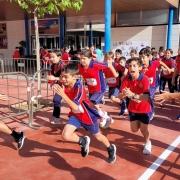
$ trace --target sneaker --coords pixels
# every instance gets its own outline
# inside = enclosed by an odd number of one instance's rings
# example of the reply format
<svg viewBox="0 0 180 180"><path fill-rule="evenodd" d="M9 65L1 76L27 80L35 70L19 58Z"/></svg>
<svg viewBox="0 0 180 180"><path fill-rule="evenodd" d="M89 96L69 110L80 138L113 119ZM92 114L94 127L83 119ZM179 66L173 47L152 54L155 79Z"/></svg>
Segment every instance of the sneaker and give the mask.
<svg viewBox="0 0 180 180"><path fill-rule="evenodd" d="M108 148L108 156L109 154L108 161L110 163L114 163L116 160L116 146L114 144L110 144L112 145Z"/></svg>
<svg viewBox="0 0 180 180"><path fill-rule="evenodd" d="M125 110L121 110L119 113L119 116L121 116L125 114Z"/></svg>
<svg viewBox="0 0 180 180"><path fill-rule="evenodd" d="M20 137L16 138L17 146L18 144L18 149L21 149L22 148L24 143L25 137L23 132L17 133L20 135L18 136Z"/></svg>
<svg viewBox="0 0 180 180"><path fill-rule="evenodd" d="M119 113L119 116L122 116L128 113L128 110L127 109L123 109L125 110L121 110Z"/></svg>
<svg viewBox="0 0 180 180"><path fill-rule="evenodd" d="M148 155L152 154L151 153L152 145L151 146L151 141L147 141L149 142L146 142L145 146L144 144L143 154Z"/></svg>
<svg viewBox="0 0 180 180"><path fill-rule="evenodd" d="M110 117L106 119L106 123L105 124L102 128L107 129L105 128L109 128L109 127L113 122L114 124L114 120Z"/></svg>
<svg viewBox="0 0 180 180"><path fill-rule="evenodd" d="M155 115L155 113L153 112L150 117L150 121L152 121Z"/></svg>
<svg viewBox="0 0 180 180"><path fill-rule="evenodd" d="M180 120L180 114L175 118L178 120Z"/></svg>
<svg viewBox="0 0 180 180"><path fill-rule="evenodd" d="M61 124L60 118L52 117L52 119L50 121L51 124Z"/></svg>
<svg viewBox="0 0 180 180"><path fill-rule="evenodd" d="M86 157L89 153L90 137L88 136L83 136L85 137L80 137L84 139L83 141L84 141L81 145L80 143L81 149L81 153L82 157Z"/></svg>

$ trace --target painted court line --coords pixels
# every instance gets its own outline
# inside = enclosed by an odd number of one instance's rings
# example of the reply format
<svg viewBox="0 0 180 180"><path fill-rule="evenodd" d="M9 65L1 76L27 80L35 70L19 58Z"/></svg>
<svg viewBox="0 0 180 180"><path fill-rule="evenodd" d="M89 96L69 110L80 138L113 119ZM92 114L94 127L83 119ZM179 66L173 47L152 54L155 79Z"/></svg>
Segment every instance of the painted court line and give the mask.
<svg viewBox="0 0 180 180"><path fill-rule="evenodd" d="M166 159L174 150L180 143L180 136L178 136L165 151L161 154L151 166L137 179L140 180L148 180L152 175L158 168Z"/></svg>

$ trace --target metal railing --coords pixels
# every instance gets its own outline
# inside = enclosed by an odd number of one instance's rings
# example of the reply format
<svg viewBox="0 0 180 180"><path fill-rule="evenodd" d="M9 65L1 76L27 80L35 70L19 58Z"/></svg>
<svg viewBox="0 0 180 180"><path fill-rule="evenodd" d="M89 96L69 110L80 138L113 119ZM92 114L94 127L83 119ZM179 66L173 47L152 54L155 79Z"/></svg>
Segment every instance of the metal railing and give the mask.
<svg viewBox="0 0 180 180"><path fill-rule="evenodd" d="M3 58L4 59L0 59L0 73L15 72L22 72L28 76L33 76L33 75L37 70L36 63L36 59L24 58L13 59Z"/></svg>
<svg viewBox="0 0 180 180"><path fill-rule="evenodd" d="M7 101L0 101L1 102L0 109L1 114L0 116L0 120L6 119L9 118L16 117L23 114L27 114L29 113L30 105L30 101L31 97L30 96L30 92L29 81L27 75L21 72L10 72L8 73L0 73L0 93L5 95L9 98L8 99Z"/></svg>
<svg viewBox="0 0 180 180"><path fill-rule="evenodd" d="M2 105L9 109L9 115L5 114L2 118L0 115L0 120L7 118L16 117L22 114L28 114L28 123L27 123L30 127L34 127L33 123L34 113L41 109L50 105L52 105L52 101L54 93L49 87L50 86L47 79L50 70L46 69L42 69L39 71L35 72L36 68L35 66L34 68L35 62L31 69L31 64L30 62L27 66L25 60L26 59L19 59L21 60L17 63L22 63L26 65L21 65L20 69L17 70L21 70L25 72L10 72L8 71L13 71L15 67L16 69L15 63L14 65L11 59L11 61L7 60L0 60L0 66L2 73L0 73L0 94L4 94L8 96L9 100L6 102L1 103L0 107ZM38 86L38 78L37 78L40 74L40 89ZM36 60L34 59L31 61L33 62ZM76 62L76 60L72 61L70 62ZM31 78L28 77L31 76Z"/></svg>

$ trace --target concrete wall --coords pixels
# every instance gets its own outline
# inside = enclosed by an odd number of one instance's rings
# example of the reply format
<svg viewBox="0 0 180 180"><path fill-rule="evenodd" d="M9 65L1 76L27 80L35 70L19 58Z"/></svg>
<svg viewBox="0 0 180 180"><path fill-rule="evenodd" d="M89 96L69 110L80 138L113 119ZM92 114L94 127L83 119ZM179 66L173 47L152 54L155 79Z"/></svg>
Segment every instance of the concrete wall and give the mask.
<svg viewBox="0 0 180 180"><path fill-rule="evenodd" d="M15 47L18 46L19 46L19 42L23 40L25 40L25 31L24 20L20 20L16 21L8 21L6 22L7 30L8 47L8 49L0 49L0 54L1 54L5 57L9 58L12 57L12 53L13 53ZM3 23L5 22L4 20Z"/></svg>
<svg viewBox="0 0 180 180"><path fill-rule="evenodd" d="M150 26L132 27L126 27L112 28L112 43L114 42L121 41L119 42L128 41L147 42L148 45L154 47L158 50L160 46L166 47L167 26L165 25L161 25L163 26ZM177 50L179 46L179 45L180 25L174 25L173 27L172 44L172 48L175 54L177 53Z"/></svg>

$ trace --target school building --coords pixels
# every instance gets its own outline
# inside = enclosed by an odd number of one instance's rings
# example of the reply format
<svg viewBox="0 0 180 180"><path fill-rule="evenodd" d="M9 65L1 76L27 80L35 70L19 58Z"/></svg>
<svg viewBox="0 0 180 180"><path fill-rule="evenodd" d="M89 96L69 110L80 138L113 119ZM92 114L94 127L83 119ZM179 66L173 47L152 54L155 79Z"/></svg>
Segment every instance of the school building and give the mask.
<svg viewBox="0 0 180 180"><path fill-rule="evenodd" d="M101 46L105 51L109 51L111 49L122 48L123 51L128 51L131 47L140 48L146 46L151 46L157 49L161 46L165 48L172 48L176 55L177 50L180 45L180 11L179 0L127 0L84 0L83 8L78 12L76 12L69 10L59 16L47 16L39 21L40 45L45 46L49 49L55 48L58 49L64 45L71 46L75 49L79 47L83 48L92 44ZM11 57L13 51L20 41L25 41L26 45L26 54L29 55L34 53L35 47L35 37L33 16L27 14L23 11L14 3L3 0L0 3L0 57Z"/></svg>

